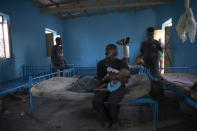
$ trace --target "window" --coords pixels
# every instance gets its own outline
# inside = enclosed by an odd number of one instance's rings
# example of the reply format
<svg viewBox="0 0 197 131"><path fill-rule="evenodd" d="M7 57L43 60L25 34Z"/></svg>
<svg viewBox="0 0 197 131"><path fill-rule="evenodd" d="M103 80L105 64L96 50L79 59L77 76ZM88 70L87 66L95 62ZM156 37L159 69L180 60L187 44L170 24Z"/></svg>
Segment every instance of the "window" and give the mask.
<svg viewBox="0 0 197 131"><path fill-rule="evenodd" d="M0 58L10 58L11 56L10 45L9 34L9 30L8 25L9 27L8 20L9 19L4 18L4 16L0 14Z"/></svg>

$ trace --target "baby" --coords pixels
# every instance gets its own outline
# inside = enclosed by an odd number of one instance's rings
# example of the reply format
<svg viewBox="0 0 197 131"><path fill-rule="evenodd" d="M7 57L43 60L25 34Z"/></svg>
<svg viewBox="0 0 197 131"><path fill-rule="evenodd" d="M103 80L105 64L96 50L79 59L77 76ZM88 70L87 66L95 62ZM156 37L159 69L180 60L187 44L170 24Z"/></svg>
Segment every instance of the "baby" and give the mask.
<svg viewBox="0 0 197 131"><path fill-rule="evenodd" d="M107 69L109 80L108 84L107 85L107 89L111 92L116 91L118 88L119 90L119 88L121 85L121 81L119 79L119 71L118 70L111 67L108 67Z"/></svg>
<svg viewBox="0 0 197 131"><path fill-rule="evenodd" d="M130 78L130 72L128 70L124 69L123 69L119 71L117 69L110 67L108 67L107 70L108 74L106 75L105 80L107 79L108 82L104 84L100 87L103 87L95 90L95 91L99 90L100 91L106 91L113 92L119 89L123 83L127 83L129 78Z"/></svg>

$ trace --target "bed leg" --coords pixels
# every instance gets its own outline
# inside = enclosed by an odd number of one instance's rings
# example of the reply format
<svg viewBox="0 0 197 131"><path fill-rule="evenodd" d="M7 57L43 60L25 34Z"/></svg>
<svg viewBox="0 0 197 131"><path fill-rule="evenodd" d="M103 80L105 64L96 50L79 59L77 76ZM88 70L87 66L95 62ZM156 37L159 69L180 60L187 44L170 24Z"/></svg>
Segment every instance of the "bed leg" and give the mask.
<svg viewBox="0 0 197 131"><path fill-rule="evenodd" d="M153 125L154 127L153 126L154 129L152 130L157 131L157 127L158 113L158 103L156 102L155 101L152 105L152 110L153 108L152 112L153 110Z"/></svg>
<svg viewBox="0 0 197 131"><path fill-rule="evenodd" d="M43 99L41 95L40 100L40 104L42 104Z"/></svg>
<svg viewBox="0 0 197 131"><path fill-rule="evenodd" d="M32 117L34 117L34 103L32 93L30 91L30 104Z"/></svg>

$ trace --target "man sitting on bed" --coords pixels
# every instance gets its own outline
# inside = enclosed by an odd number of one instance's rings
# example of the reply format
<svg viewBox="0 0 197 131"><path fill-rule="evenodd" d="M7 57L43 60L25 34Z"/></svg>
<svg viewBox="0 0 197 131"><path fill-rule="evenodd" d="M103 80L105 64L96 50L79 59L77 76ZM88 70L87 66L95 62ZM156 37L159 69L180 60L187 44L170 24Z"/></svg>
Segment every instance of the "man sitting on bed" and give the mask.
<svg viewBox="0 0 197 131"><path fill-rule="evenodd" d="M109 122L109 126L110 128L113 124L117 124L118 118L118 107L117 105L121 100L125 94L124 83L124 82L122 83L121 84L121 88L113 92L111 92L106 89L101 89L95 92L95 95L93 99L93 106L103 117L103 118ZM116 58L118 54L118 52L117 47L113 44L108 44L106 48L106 58L98 63L97 66L97 78L101 83L105 83L105 87L108 84L109 80L105 79L103 81L103 79L107 74L107 68L110 67L114 68L119 71L122 69L125 69L122 71L127 72L124 74L129 74L130 77L130 75L128 65L119 59ZM105 107L104 102L106 101L110 102L109 103L108 109ZM124 81L123 77L122 79ZM107 91L102 91L105 90Z"/></svg>
<svg viewBox="0 0 197 131"><path fill-rule="evenodd" d="M125 83L127 83L129 78L130 78L130 73L128 70L124 69L123 69L120 71L111 67L109 67L107 68L108 74L105 78L109 81L108 83L104 83L101 87L102 88L95 89L96 94L93 100L93 105L96 110L102 115L105 120L109 122L109 126L107 127L111 128L112 125L117 126L119 126L118 120L118 113L119 111L118 104L122 99L124 96L126 92L125 87ZM104 105L105 100L106 101L108 102L107 106Z"/></svg>

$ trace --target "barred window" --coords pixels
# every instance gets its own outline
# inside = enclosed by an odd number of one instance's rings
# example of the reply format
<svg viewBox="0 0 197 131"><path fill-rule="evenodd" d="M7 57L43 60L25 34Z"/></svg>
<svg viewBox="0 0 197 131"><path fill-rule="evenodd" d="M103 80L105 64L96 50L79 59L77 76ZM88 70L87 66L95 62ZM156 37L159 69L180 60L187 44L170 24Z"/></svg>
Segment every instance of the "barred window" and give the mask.
<svg viewBox="0 0 197 131"><path fill-rule="evenodd" d="M0 58L10 58L11 56L10 45L9 32L9 28L8 19L4 18L5 17L0 15Z"/></svg>

